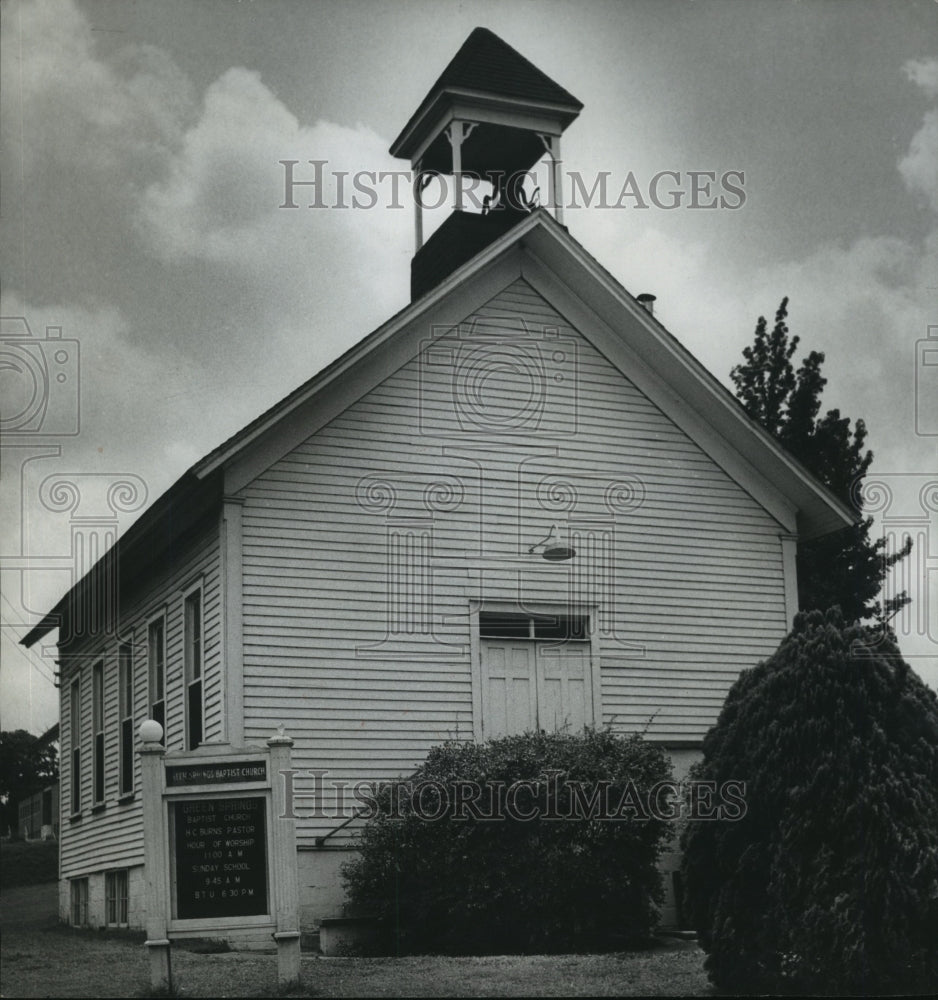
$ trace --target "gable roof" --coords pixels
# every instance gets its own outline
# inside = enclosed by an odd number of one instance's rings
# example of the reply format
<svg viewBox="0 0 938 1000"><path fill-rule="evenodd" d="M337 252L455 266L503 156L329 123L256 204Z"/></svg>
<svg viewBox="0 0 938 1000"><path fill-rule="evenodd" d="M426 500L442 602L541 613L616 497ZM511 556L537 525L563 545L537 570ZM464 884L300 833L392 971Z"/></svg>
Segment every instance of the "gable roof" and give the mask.
<svg viewBox="0 0 938 1000"><path fill-rule="evenodd" d="M585 305L593 317L606 321L614 337L623 314L631 320L629 349L672 390L664 407L667 413L683 404L694 410L690 436L700 443L701 428L707 424L781 492L800 513L799 531L808 538L854 524L856 513L838 499L746 413L739 401L545 210L540 208L458 269L434 289L399 312L292 393L193 466L191 472L200 477L211 474L234 459L338 380L348 376L384 343L425 316L457 290L514 249L522 248L525 256L524 276L550 298L552 288L563 298L568 312L577 301ZM356 388L357 399L368 389Z"/></svg>
<svg viewBox="0 0 938 1000"><path fill-rule="evenodd" d="M398 312L306 382L195 463L116 543L120 568L132 554L138 559L156 536L168 547L184 522L191 528L193 511L202 511L242 485L223 483L225 473L241 461L254 470L267 468L317 429L307 417L331 392L339 395L326 415L319 418L320 425L372 389L367 379L378 380L390 373L388 366L374 363L407 332L426 331L426 320L450 300L507 260L589 338L605 339L600 349L724 468L743 470L751 493L764 505L766 497L780 497L784 506L797 515L797 531L805 538L815 537L853 524L858 517L748 415L737 399L544 209L538 209L454 272L430 292ZM57 626L73 591L93 585L94 574L102 572L103 558L20 642L27 647ZM393 365L412 358L400 352ZM621 332L627 320L628 343Z"/></svg>

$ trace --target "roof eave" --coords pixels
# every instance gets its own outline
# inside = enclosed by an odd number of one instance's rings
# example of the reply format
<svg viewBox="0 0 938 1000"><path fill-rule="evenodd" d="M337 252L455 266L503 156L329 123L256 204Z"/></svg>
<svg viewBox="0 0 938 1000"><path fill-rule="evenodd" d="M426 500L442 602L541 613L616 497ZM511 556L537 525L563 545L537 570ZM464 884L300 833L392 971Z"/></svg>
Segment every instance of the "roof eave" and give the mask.
<svg viewBox="0 0 938 1000"><path fill-rule="evenodd" d="M510 97L494 93L466 88L448 86L430 93L404 127L389 149L391 155L397 158L410 159L432 130L432 125L443 116L447 102L454 103L459 100L474 102L483 107L516 110L522 108L528 111L557 119L563 129L569 126L578 116L583 107L581 103L550 102Z"/></svg>

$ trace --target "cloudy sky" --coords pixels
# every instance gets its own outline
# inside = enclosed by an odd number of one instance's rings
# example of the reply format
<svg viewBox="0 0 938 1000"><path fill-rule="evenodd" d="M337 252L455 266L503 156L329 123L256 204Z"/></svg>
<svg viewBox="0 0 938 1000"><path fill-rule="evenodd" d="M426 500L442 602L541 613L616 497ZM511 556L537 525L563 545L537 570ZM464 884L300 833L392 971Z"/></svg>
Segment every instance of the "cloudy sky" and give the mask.
<svg viewBox="0 0 938 1000"><path fill-rule="evenodd" d="M135 484L138 496L119 517L122 529L197 459L407 303L413 232L410 205L394 207L387 191L368 209L284 209L284 160L328 160L328 171L403 170L386 150L446 63L476 25L488 26L583 101L585 109L564 138L564 169L592 179L605 170L615 197L631 172L642 198L566 212L570 232L632 292L654 291L660 320L725 384L761 313L770 316L787 294L792 332L826 356L824 406L867 421L876 478L896 496L878 523L923 516L917 493L938 466L938 414L933 404L938 370L918 364L923 339L938 316L938 3L819 0L548 2L289 0L4 0L2 7L2 350L42 356L59 394L3 438L1 727L40 730L56 719L52 649L22 654L15 641L70 582L70 530L76 519L112 517L101 487L121 478ZM738 208L657 208L646 195L652 176L675 170L687 192L689 171L743 172L745 199ZM938 687L937 643L922 615L903 626L902 648L919 671ZM938 523L931 517L931 551L920 548L912 585L919 610L938 602ZM57 501L48 477L68 474L77 485L82 509ZM8 414L26 412L22 385L0 364Z"/></svg>

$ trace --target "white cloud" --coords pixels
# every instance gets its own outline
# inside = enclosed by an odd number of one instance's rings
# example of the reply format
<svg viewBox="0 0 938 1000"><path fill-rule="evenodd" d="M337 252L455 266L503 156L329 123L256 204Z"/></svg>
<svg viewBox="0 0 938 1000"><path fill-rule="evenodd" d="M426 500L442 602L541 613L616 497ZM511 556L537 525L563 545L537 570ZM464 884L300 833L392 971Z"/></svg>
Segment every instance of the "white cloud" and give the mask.
<svg viewBox="0 0 938 1000"><path fill-rule="evenodd" d="M729 386L729 369L741 360L741 350L751 342L757 316L766 315L770 323L783 296L789 296L789 328L802 339L796 362L813 349L825 351L828 383L823 399L824 410L837 406L852 418L863 417L871 428L871 444L879 444L878 461L903 462L900 456L920 443L914 439L914 344L926 328L927 285L938 267L933 239L922 248L893 237L867 237L847 247L821 246L807 258L774 263L752 271L742 279L737 266L719 257L715 247L665 235L651 228L626 241L596 222L583 237L599 261L619 261L614 270L628 275L628 288L634 294L647 290L657 294L656 316L718 378Z"/></svg>
<svg viewBox="0 0 938 1000"><path fill-rule="evenodd" d="M930 96L938 98L938 58L918 60L910 60L905 63L903 70L908 78Z"/></svg>
<svg viewBox="0 0 938 1000"><path fill-rule="evenodd" d="M932 109L925 113L922 125L911 141L909 150L899 163L899 170L906 184L911 191L924 194L934 211L938 212L938 109ZM938 99L938 59L907 62L904 67L905 74L930 97Z"/></svg>
<svg viewBox="0 0 938 1000"><path fill-rule="evenodd" d="M136 310L123 284L126 316L103 315L98 333L120 327L123 335L111 345L99 385L101 405L115 409L131 396L163 416L165 430L178 426L186 458L196 446L204 453L403 305L412 238L405 209L318 209L283 210L285 172L280 159L298 159L297 180L307 159L329 160L326 174L400 168L386 153L387 141L365 127L347 127L323 121L307 127L267 87L258 73L242 67L229 68L194 101L191 85L167 53L150 46L127 46L106 59L99 57L87 18L72 1L33 0L16 5L5 19L4 97L23 124L27 157L49 157L39 174L59 191L64 180L78 193L73 215L62 221L57 246L80 237L81 245L110 247L126 237L129 262L140 262L140 251L155 260L152 273L180 294L157 329ZM60 275L85 272L102 298L119 295L124 274L96 268L89 254L61 261L59 271L22 268L16 284L31 291L17 309L28 313L43 293L58 312L75 317L64 325L96 328L90 314L107 307L87 301L89 285L73 282L85 310L54 295ZM151 372L153 387L173 383L172 411L142 379L120 377L113 364L132 343L150 345L148 357L127 358L127 371ZM177 415L216 400L194 438ZM121 199L89 213L89 200L119 191ZM162 466L179 473L182 451ZM324 199L332 204L333 184Z"/></svg>
<svg viewBox="0 0 938 1000"><path fill-rule="evenodd" d="M153 167L179 142L182 124L192 114L192 100L188 81L166 53L151 46L128 45L109 64L96 57L93 33L84 15L71 0L35 0L13 6L5 20L3 66L4 114L11 128L15 121L27 167L47 157L74 166L84 164L102 169L129 168L127 158L132 156L134 168Z"/></svg>
<svg viewBox="0 0 938 1000"><path fill-rule="evenodd" d="M253 315L257 330L239 330L237 303L220 302L219 311L231 311L232 335L242 355L261 348L253 367L255 380L278 388L263 397L265 407L355 342L404 304L412 239L406 209L407 185L401 182L400 208L389 208L393 194L390 183L376 183L378 202L371 208L352 208L353 176L361 171L400 170L400 164L389 157L386 140L364 126L348 127L325 121L304 127L255 72L233 67L208 87L199 117L187 131L163 178L148 185L138 204L137 230L151 251L175 267L190 261L206 266L206 281L214 275L236 280L243 314ZM339 207L308 208L315 194L307 185L294 187L295 209L286 208L286 171L280 160L298 160L293 178L300 182L316 177L309 160L323 160L321 202L330 207L338 202L335 175L346 173L346 194ZM358 195L359 204L369 204L370 198Z"/></svg>
<svg viewBox="0 0 938 1000"><path fill-rule="evenodd" d="M60 327L63 340L77 342L79 359L74 377L80 387L76 395L60 401L50 394L43 431L54 433L73 422L62 407L77 405L79 434L52 438L61 447L63 462L88 471L142 471L136 467L143 453L142 445L163 441L165 428L154 423L152 413L162 411L169 426L197 413L197 403L192 403L193 414L184 414L160 406L168 379L177 389L185 389L194 374L185 357L169 344L149 345L137 343L130 336L129 319L111 304L104 302L82 305L62 302L39 306L24 299L13 289L0 296L0 312L5 317L24 317L37 346L29 350L50 354L45 341L47 327ZM158 481L151 486L164 489L170 483ZM158 454L153 466L160 468ZM20 443L29 445L26 436Z"/></svg>
<svg viewBox="0 0 938 1000"><path fill-rule="evenodd" d="M201 117L185 135L181 149L169 165L168 176L147 188L141 207L141 222L157 250L169 259L183 255L224 263L250 265L257 254L257 237L277 203L278 153L299 147L300 129L297 120L266 88L257 73L234 67L211 85L206 92Z"/></svg>
<svg viewBox="0 0 938 1000"><path fill-rule="evenodd" d="M335 174L400 169L386 151L387 141L366 127L351 128L324 121L304 127L253 71L233 67L207 89L200 119L186 132L180 152L172 160L165 178L148 186L141 203L139 220L144 233L160 254L169 260L183 256L238 268L255 280L301 290L305 286L331 288L342 271L374 255L379 257L405 245L402 239L407 230L404 211L386 208L391 196L390 184L375 185L381 198L371 210L351 207L352 179L347 180L347 193L342 207L307 208L315 194L308 186L295 186L293 199L299 208L280 208L286 198L286 170L280 160L297 160L293 178L302 183L317 176L309 160L328 160L322 172L323 190L318 192L321 202L332 207L336 201Z"/></svg>
<svg viewBox="0 0 938 1000"><path fill-rule="evenodd" d="M934 210L938 213L938 110L931 110L926 113L922 126L913 138L908 152L899 163L899 170L909 189L924 194Z"/></svg>

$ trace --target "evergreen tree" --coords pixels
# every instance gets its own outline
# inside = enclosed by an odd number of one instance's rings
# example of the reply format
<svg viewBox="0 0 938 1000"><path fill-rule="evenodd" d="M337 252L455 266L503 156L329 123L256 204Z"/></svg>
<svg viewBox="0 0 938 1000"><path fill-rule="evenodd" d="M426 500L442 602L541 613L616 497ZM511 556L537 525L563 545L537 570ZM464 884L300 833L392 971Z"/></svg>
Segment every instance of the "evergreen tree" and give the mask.
<svg viewBox="0 0 938 1000"><path fill-rule="evenodd" d="M711 980L724 992L814 995L932 993L938 982L938 696L911 670L890 640L868 646L869 630L862 625L845 625L837 609L796 615L793 629L770 659L740 674L703 746L703 758L691 777L720 786L728 780L745 783L746 813L736 821L690 820L684 836L682 868L686 910L698 932Z"/></svg>
<svg viewBox="0 0 938 1000"><path fill-rule="evenodd" d="M873 459L872 451L863 451L867 433L864 421L858 418L854 425L835 408L820 418L821 394L827 381L820 372L825 354L811 350L796 371L791 360L799 344L799 336L788 336L786 296L781 302L770 334L764 316L757 321L754 343L743 350L744 361L730 371L736 392L747 413L760 424L842 501L862 513L861 485ZM871 517L862 518L852 526L816 539L799 540L797 553L799 606L803 611L839 606L848 622L874 618L883 626L910 600L906 592L877 601L890 568L911 552L911 538L899 552L885 553L886 538L870 540Z"/></svg>

